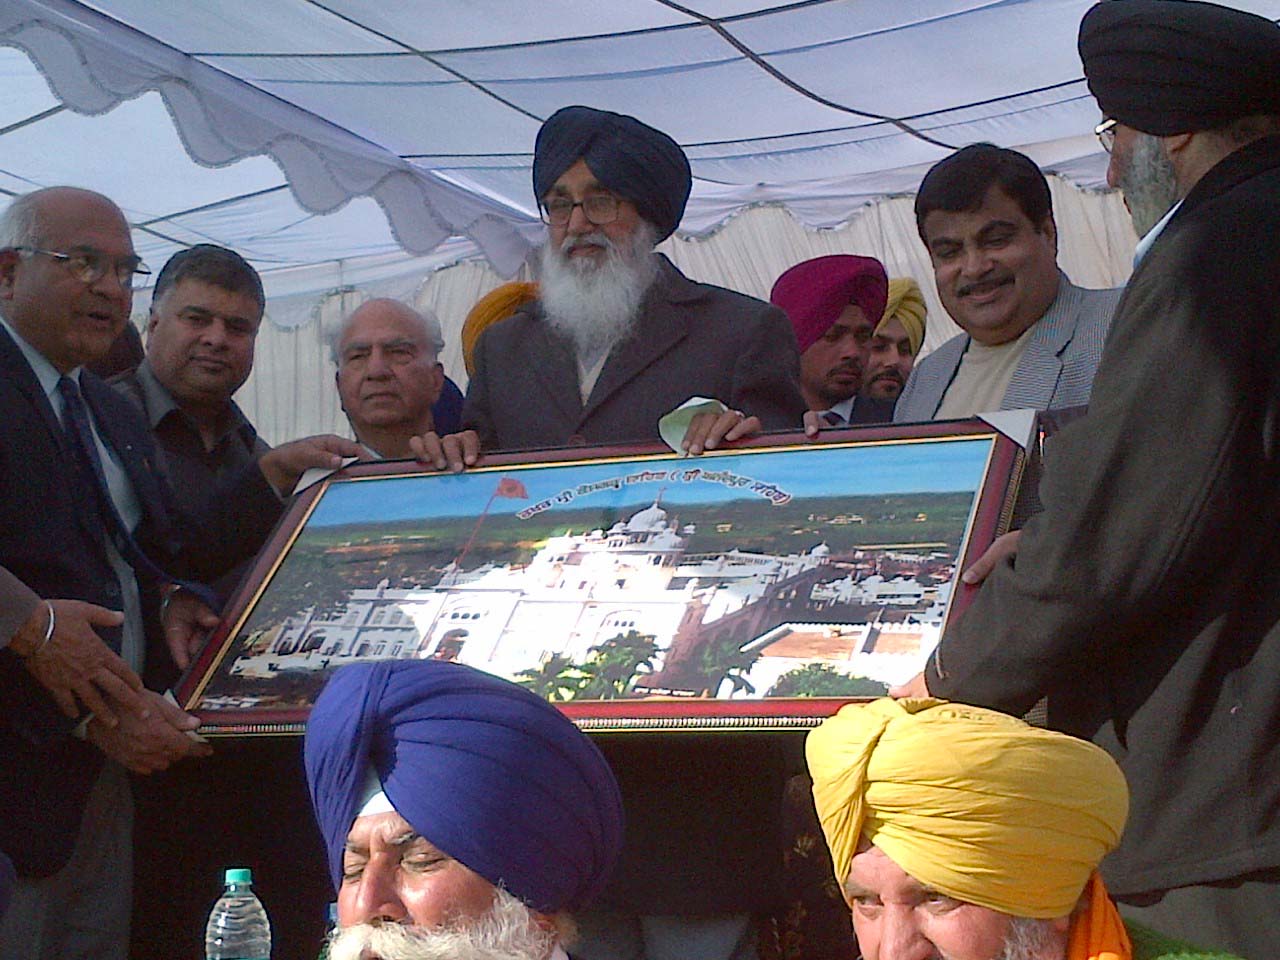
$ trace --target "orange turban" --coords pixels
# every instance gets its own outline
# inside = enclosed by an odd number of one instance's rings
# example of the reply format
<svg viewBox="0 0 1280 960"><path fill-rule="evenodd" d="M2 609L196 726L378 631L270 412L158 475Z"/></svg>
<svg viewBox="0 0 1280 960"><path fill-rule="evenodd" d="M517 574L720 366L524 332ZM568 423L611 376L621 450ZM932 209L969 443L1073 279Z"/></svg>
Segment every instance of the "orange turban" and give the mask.
<svg viewBox="0 0 1280 960"><path fill-rule="evenodd" d="M493 324L510 316L523 305L538 298L538 284L530 282L509 282L494 289L479 300L470 310L464 322L460 337L465 366L469 377L474 374L473 357L475 346L482 332Z"/></svg>

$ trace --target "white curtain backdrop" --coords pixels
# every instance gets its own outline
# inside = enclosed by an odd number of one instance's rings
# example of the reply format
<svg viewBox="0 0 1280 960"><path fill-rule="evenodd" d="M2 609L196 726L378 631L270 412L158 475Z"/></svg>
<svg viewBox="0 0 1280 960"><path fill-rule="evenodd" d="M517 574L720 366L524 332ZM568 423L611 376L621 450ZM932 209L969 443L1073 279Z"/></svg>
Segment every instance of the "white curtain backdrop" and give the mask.
<svg viewBox="0 0 1280 960"><path fill-rule="evenodd" d="M471 305L504 280L483 262L468 261L433 271L401 265L382 274L365 269L357 280L317 298L313 295L275 296L268 286L268 318L259 335L253 374L236 399L269 444L326 431L351 435L337 399L327 337L344 316L366 298L389 296L437 312L447 341L441 359L448 374L465 390L466 378L459 340L460 328ZM891 276L914 276L921 285L929 307L924 353L959 332L938 301L927 254L916 233L911 197L895 197L862 208L839 228L813 231L804 227L779 205L751 208L705 237L669 239L659 247L680 269L693 278L766 298L775 279L789 266L812 257L835 253L871 254L882 260ZM1062 179L1049 177L1059 235L1059 264L1073 281L1087 287L1112 287L1122 285L1129 275L1136 238L1118 193L1082 190ZM147 304L139 302L136 319L141 324Z"/></svg>

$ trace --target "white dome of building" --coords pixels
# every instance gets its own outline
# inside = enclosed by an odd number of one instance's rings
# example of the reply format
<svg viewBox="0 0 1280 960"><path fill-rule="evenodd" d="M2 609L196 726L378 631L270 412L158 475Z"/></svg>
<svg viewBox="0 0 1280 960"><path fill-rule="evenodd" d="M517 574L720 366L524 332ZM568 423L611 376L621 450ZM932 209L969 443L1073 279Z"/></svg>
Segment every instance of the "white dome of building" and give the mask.
<svg viewBox="0 0 1280 960"><path fill-rule="evenodd" d="M630 533L655 532L667 529L667 513L655 501L652 505L634 514L626 523L626 530Z"/></svg>

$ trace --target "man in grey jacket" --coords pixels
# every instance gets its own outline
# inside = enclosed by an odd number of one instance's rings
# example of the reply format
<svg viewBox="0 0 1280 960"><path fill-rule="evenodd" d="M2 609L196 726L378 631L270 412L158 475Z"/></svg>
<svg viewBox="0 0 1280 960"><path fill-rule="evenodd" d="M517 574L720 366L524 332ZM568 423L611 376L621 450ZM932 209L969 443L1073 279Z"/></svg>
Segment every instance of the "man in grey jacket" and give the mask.
<svg viewBox="0 0 1280 960"><path fill-rule="evenodd" d="M694 455L761 429L800 428L805 406L799 387L799 361L794 334L782 310L753 298L687 278L653 248L677 228L693 183L688 159L673 138L631 117L573 105L551 115L536 137L533 189L549 231L541 263L539 297L479 336L463 416L465 432L451 437L415 439L412 450L440 467L474 463L479 447L487 451L656 441L659 418L694 396L716 400L728 410L696 416L685 433L684 448ZM602 745L622 787L629 835L616 876L591 913L578 918L583 936L577 954L586 960L623 956L654 960L755 960L756 950L748 912L773 908L782 855L771 822L781 800L781 751L772 739L718 735L673 742L650 737L618 738Z"/></svg>
<svg viewBox="0 0 1280 960"><path fill-rule="evenodd" d="M895 422L963 418L994 410L1062 408L1086 404L1119 290L1087 290L1073 285L1057 267L1057 233L1048 185L1041 171L1025 155L989 144L973 144L936 164L923 179L915 203L917 227L932 260L938 292L945 308L964 331L916 363L894 411Z"/></svg>
<svg viewBox="0 0 1280 960"><path fill-rule="evenodd" d="M783 313L757 299L687 278L653 248L676 230L693 183L688 159L675 140L633 118L577 105L557 111L540 129L535 148L533 186L548 232L541 259L539 298L480 335L463 415L464 429L475 431L485 451L657 441L659 418L695 395L720 401L731 410L707 419L685 437L690 453L747 435L753 417L766 429L800 428L805 405L799 391L799 362L794 337Z"/></svg>

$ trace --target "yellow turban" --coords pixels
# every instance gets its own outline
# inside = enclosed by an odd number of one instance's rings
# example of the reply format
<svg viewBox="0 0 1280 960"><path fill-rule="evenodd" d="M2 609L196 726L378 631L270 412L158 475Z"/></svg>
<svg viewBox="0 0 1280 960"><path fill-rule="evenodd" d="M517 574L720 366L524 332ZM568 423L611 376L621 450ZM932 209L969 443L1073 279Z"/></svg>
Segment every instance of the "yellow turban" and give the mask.
<svg viewBox="0 0 1280 960"><path fill-rule="evenodd" d="M464 361L468 376L474 375L473 354L476 344L482 332L493 324L510 316L520 307L538 298L538 289L537 283L521 282L509 282L494 289L484 296L472 307L464 321L460 337Z"/></svg>
<svg viewBox="0 0 1280 960"><path fill-rule="evenodd" d="M1128 789L1118 766L1106 752L1091 743L1039 728L994 711L929 699L880 701L846 706L810 733L805 746L816 806L840 884L845 882L860 837L865 837L914 879L959 900L1016 916L1046 919L1070 915L1099 861L1118 843L1128 810Z"/></svg>
<svg viewBox="0 0 1280 960"><path fill-rule="evenodd" d="M890 279L888 285L888 297L886 307L882 318L876 329L877 334L888 321L895 318L900 321L910 341L913 357L919 353L924 338L927 308L921 289L915 280L909 277Z"/></svg>

